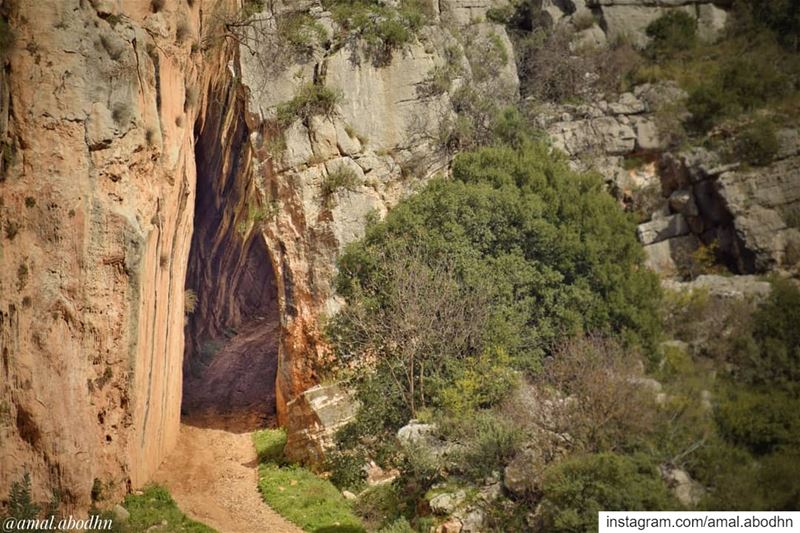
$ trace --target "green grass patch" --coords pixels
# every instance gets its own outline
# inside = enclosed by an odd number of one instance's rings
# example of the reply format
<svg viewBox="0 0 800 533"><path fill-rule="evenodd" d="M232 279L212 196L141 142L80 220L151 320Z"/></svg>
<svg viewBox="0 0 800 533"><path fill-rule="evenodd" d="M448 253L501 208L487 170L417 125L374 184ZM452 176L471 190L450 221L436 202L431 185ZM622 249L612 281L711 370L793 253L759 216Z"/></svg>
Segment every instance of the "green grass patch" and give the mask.
<svg viewBox="0 0 800 533"><path fill-rule="evenodd" d="M277 512L306 531L321 533L366 533L360 520L353 512L348 503L332 483L317 476L308 470L297 466L281 467L270 464L264 464L259 467L259 489L266 503Z"/></svg>
<svg viewBox="0 0 800 533"><path fill-rule="evenodd" d="M253 440L256 450L259 463L280 463L283 459L283 452L287 439L286 431L280 427L276 429L266 429L259 431L253 433Z"/></svg>
<svg viewBox="0 0 800 533"><path fill-rule="evenodd" d="M127 532L142 532L153 526L158 526L166 522L166 527L159 527L159 531L199 533L215 533L215 530L201 523L192 520L182 513L166 489L156 485L152 485L145 488L142 495L131 494L126 497L123 505L130 513L129 519L120 531Z"/></svg>

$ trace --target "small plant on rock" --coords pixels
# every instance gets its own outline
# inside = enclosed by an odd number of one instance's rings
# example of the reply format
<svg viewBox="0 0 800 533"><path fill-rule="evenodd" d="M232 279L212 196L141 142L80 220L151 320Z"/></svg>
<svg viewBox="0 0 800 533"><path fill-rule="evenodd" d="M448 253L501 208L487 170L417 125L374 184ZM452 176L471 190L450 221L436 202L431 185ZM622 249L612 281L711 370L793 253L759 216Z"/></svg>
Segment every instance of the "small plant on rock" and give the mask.
<svg viewBox="0 0 800 533"><path fill-rule="evenodd" d="M277 122L282 127L287 127L296 120L308 120L311 116L322 115L330 115L334 113L336 106L341 100L341 94L335 90L316 84L309 84L302 86L293 99L277 107Z"/></svg>

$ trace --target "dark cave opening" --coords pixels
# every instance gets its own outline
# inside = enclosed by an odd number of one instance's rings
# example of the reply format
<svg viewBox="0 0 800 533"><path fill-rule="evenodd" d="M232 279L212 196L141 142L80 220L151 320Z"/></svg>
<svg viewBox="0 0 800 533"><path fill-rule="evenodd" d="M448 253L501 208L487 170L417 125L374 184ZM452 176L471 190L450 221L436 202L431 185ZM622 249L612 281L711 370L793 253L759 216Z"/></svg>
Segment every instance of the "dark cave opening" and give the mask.
<svg viewBox="0 0 800 533"><path fill-rule="evenodd" d="M196 131L197 188L193 233L186 280L187 296L183 373L182 420L191 425L244 432L274 424L276 408L275 393L280 325L274 273L265 239L259 231L243 231L236 223L236 212L246 206L247 185L245 163L247 131L243 124L224 125L221 117L225 102L212 104L212 111Z"/></svg>

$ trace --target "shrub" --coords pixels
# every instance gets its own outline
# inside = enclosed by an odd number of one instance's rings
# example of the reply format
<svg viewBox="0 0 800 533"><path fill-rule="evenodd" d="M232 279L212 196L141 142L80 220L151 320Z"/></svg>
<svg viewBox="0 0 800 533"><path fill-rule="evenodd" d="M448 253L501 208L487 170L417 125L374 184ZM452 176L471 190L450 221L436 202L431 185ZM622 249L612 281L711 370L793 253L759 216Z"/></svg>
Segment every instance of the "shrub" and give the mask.
<svg viewBox="0 0 800 533"><path fill-rule="evenodd" d="M306 12L292 12L278 17L277 22L278 37L285 43L289 44L294 50L300 53L307 54L311 53L317 44L328 38L327 33L324 27Z"/></svg>
<svg viewBox="0 0 800 533"><path fill-rule="evenodd" d="M800 444L800 400L784 392L771 389L762 391L738 388L731 388L721 399L715 415L722 435L734 444L745 447L753 453L759 455L770 454L779 448L796 449Z"/></svg>
<svg viewBox="0 0 800 533"><path fill-rule="evenodd" d="M415 533L416 530L412 528L406 518L402 517L397 519L390 524L380 529L378 533Z"/></svg>
<svg viewBox="0 0 800 533"><path fill-rule="evenodd" d="M691 49L696 43L697 20L683 10L675 9L668 12L650 23L646 29L646 34L652 39L647 48L647 52L650 57L657 59L670 56L677 52Z"/></svg>
<svg viewBox="0 0 800 533"><path fill-rule="evenodd" d="M491 22L504 25L508 24L514 15L514 10L513 6L509 5L508 6L494 7L489 8L486 12L486 19Z"/></svg>
<svg viewBox="0 0 800 533"><path fill-rule="evenodd" d="M278 429L264 429L253 433L253 440L259 462L264 463L280 463L283 459L283 453L287 440L286 430L280 428Z"/></svg>
<svg viewBox="0 0 800 533"><path fill-rule="evenodd" d="M332 115L336 106L341 99L341 95L336 91L319 84L307 84L301 87L297 95L290 101L278 106L277 111L277 122L283 127L287 127L296 120L307 120L311 117L317 115Z"/></svg>
<svg viewBox="0 0 800 533"><path fill-rule="evenodd" d="M34 503L31 493L31 479L30 475L26 470L21 480L12 482L9 494L8 507L9 516L16 519L33 519L38 518L41 510L40 506Z"/></svg>
<svg viewBox="0 0 800 533"><path fill-rule="evenodd" d="M585 82L585 73L589 70L583 58L570 52L570 43L573 35L568 31L560 29L551 32L539 29L517 40L516 47L518 58L518 69L521 82L521 91L524 96L530 96L543 101L559 102L575 99L582 95L587 86Z"/></svg>
<svg viewBox="0 0 800 533"><path fill-rule="evenodd" d="M620 451L633 448L637 442L652 432L656 413L652 391L636 381L642 376L636 371L639 361L637 354L613 341L595 337L585 337L567 341L554 351L553 357L548 359L539 380L543 384L552 387L570 401L553 401L550 427L557 432L570 432L576 448L591 451Z"/></svg>
<svg viewBox="0 0 800 533"><path fill-rule="evenodd" d="M441 392L441 403L446 412L454 414L474 412L475 410L489 408L500 402L516 384L517 376L511 368L511 361L507 353L501 348L489 348L476 356L468 359L455 370L451 383L443 388Z"/></svg>
<svg viewBox="0 0 800 533"><path fill-rule="evenodd" d="M457 469L462 471L473 480L481 481L494 472L502 471L519 450L523 441L523 434L518 427L506 420L490 413L482 413L477 416L471 415L468 423L462 418L464 434L458 436L459 440L465 443L465 448L458 453L457 464Z"/></svg>
<svg viewBox="0 0 800 533"><path fill-rule="evenodd" d="M796 327L800 322L800 289L789 280L775 280L772 285L772 291L769 297L753 315L753 324L752 335L746 329L739 338L733 356L733 361L736 365L735 375L740 379L753 384L780 388L797 393L797 384L800 380L800 330Z"/></svg>
<svg viewBox="0 0 800 533"><path fill-rule="evenodd" d="M328 173L323 180L321 184L321 194L324 201L330 202L333 196L337 191L344 190L353 191L360 185L360 181L355 171L347 165L341 164L334 170Z"/></svg>
<svg viewBox="0 0 800 533"><path fill-rule="evenodd" d="M692 116L688 121L689 126L693 129L700 132L706 132L723 116L728 109L725 92L718 86L710 84L704 84L698 86L690 91L687 103L687 109Z"/></svg>
<svg viewBox="0 0 800 533"><path fill-rule="evenodd" d="M459 155L453 165L453 181L433 180L425 190L395 207L383 222L369 227L364 240L349 247L341 258L337 288L354 310L363 305L371 315L391 312L391 281L398 272L398 264L386 261L387 254L412 251L430 265L442 260L451 262L449 275L470 292L487 295L491 305L485 308L490 315L481 321L480 344L467 344L468 351L447 360L457 361L480 353L483 347L503 347L517 367L536 370L542 355L561 339L585 329L629 334L647 343L652 342L659 325L654 306L659 294L655 277L640 266L642 251L634 236L632 223L603 188L599 177L570 172L564 160L552 155L545 146L527 141L519 149L496 147ZM387 352L383 348L376 350L354 349L355 331L345 329L332 341L341 360L352 360L354 355ZM451 340L443 353L454 354ZM378 336L369 342L383 342ZM430 302L430 295L420 297Z"/></svg>
<svg viewBox="0 0 800 533"><path fill-rule="evenodd" d="M368 53L376 65L384 65L391 62L393 52L411 41L430 15L430 2L415 0L402 0L396 7L374 0L325 0L322 5L333 12L334 20L350 34L359 37L366 43Z"/></svg>
<svg viewBox="0 0 800 533"><path fill-rule="evenodd" d="M775 0L767 2L749 2L745 0L737 0L734 5L734 22L741 30L758 31L765 27L774 32L782 44L789 50L796 51L800 49L800 6L791 0Z"/></svg>
<svg viewBox="0 0 800 533"><path fill-rule="evenodd" d="M678 508L677 502L673 501L661 479L656 467L646 459L606 453L576 457L556 464L546 471L543 483L543 496L541 507L547 532L597 532L597 512L602 511L657 511Z"/></svg>
<svg viewBox="0 0 800 533"><path fill-rule="evenodd" d="M356 446L351 449L333 449L326 456L325 469L331 473L330 480L334 485L340 488L358 491L363 487L366 476L364 468L368 461L366 453L361 446Z"/></svg>
<svg viewBox="0 0 800 533"><path fill-rule="evenodd" d="M360 495L354 506L355 511L361 516L369 531L382 530L404 532L402 523L405 519L397 519L404 504L399 495L396 487L392 484L385 484L368 489ZM405 526L410 527L406 521Z"/></svg>
<svg viewBox="0 0 800 533"><path fill-rule="evenodd" d="M752 123L739 134L735 142L735 155L736 159L742 160L753 165L760 166L769 164L776 156L780 148L780 144L774 124L770 120L764 119L760 119Z"/></svg>

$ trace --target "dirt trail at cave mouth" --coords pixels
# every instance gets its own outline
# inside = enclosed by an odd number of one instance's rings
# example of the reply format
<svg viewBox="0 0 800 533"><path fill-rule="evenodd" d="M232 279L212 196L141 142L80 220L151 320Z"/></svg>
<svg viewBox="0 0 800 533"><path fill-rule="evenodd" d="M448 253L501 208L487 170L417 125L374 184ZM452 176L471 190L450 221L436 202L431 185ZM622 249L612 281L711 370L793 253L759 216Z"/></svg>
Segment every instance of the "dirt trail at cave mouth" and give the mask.
<svg viewBox="0 0 800 533"><path fill-rule="evenodd" d="M276 317L259 317L239 327L236 335L229 339L200 374L184 381L183 416L176 448L161 465L153 480L167 487L178 506L188 516L223 533L302 533L301 529L287 521L265 504L257 488L257 459L251 433L274 422L274 387L277 358L278 323Z"/></svg>
<svg viewBox="0 0 800 533"><path fill-rule="evenodd" d="M257 489L257 459L250 433L235 433L219 429L203 428L182 424L177 447L164 462L154 477L154 481L167 487L181 510L191 518L204 523L222 533L302 533L301 529L287 521L264 503Z"/></svg>

